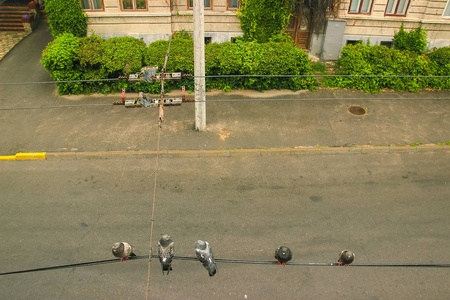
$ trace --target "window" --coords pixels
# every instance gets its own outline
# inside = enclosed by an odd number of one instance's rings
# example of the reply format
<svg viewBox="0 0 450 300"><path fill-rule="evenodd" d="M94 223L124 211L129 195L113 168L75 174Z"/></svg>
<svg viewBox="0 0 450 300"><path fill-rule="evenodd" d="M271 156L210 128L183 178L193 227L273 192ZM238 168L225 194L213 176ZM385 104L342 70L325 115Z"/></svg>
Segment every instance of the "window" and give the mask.
<svg viewBox="0 0 450 300"><path fill-rule="evenodd" d="M81 0L81 5L82 9L89 10L102 10L103 8L103 1L101 0Z"/></svg>
<svg viewBox="0 0 450 300"><path fill-rule="evenodd" d="M147 0L120 0L121 4L121 9L124 10L139 10L141 9L146 10L147 8Z"/></svg>
<svg viewBox="0 0 450 300"><path fill-rule="evenodd" d="M349 9L349 13L366 13L366 14L370 13L372 5L372 0L351 0L351 3Z"/></svg>
<svg viewBox="0 0 450 300"><path fill-rule="evenodd" d="M204 44L206 45L211 44L212 40L212 38L210 37L204 37Z"/></svg>
<svg viewBox="0 0 450 300"><path fill-rule="evenodd" d="M380 44L382 46L384 46L388 48L392 48L393 46L393 42L391 41L381 41Z"/></svg>
<svg viewBox="0 0 450 300"><path fill-rule="evenodd" d="M204 0L204 8L207 9L211 9L212 7L212 0ZM188 9L193 9L194 3L193 5L193 0L188 0Z"/></svg>
<svg viewBox="0 0 450 300"><path fill-rule="evenodd" d="M240 1L238 0L227 0L227 9L230 10L236 10L240 8Z"/></svg>
<svg viewBox="0 0 450 300"><path fill-rule="evenodd" d="M401 15L405 16L406 14L407 9L409 5L410 0L388 0L388 4L387 5L385 14L388 15Z"/></svg>
<svg viewBox="0 0 450 300"><path fill-rule="evenodd" d="M346 45L355 45L362 44L362 40L347 40L346 43Z"/></svg>
<svg viewBox="0 0 450 300"><path fill-rule="evenodd" d="M450 0L448 1L447 2L446 6L444 10L443 17L450 17Z"/></svg>

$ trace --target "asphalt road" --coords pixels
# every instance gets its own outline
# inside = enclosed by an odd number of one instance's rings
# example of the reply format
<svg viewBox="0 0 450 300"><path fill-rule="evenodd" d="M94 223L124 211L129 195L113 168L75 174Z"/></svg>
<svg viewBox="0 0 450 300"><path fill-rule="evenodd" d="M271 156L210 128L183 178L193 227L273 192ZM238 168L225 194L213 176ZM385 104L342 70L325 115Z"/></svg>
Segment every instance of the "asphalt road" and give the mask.
<svg viewBox="0 0 450 300"><path fill-rule="evenodd" d="M349 249L356 253L355 263L450 263L450 233L449 210L450 180L450 155L444 153L380 154L352 155L195 158L168 158L160 160L157 181L153 248L162 233L169 233L175 242L176 256L194 256L194 242L203 238L211 243L216 258L271 260L277 246L286 245L292 249L295 262L336 262L340 250ZM114 258L110 247L117 241L128 241L134 245L138 255L148 255L155 165L155 159L116 159L112 160L52 161L1 161L0 178L1 202L0 273L20 270ZM231 264L218 264L218 274L211 279L198 261L175 261L170 276L162 276L157 258L151 262L150 299L448 299L450 288L448 284L450 268L321 267ZM145 299L148 261L139 260L31 273L0 276L0 299Z"/></svg>

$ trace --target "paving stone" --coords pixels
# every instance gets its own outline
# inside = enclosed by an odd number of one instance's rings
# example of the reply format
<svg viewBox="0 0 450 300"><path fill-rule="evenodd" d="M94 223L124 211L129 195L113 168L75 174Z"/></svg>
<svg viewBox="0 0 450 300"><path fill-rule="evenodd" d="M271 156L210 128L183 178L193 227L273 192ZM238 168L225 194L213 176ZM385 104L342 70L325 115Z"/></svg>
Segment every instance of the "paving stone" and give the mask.
<svg viewBox="0 0 450 300"><path fill-rule="evenodd" d="M0 60L17 44L25 38L29 33L23 32L0 32Z"/></svg>

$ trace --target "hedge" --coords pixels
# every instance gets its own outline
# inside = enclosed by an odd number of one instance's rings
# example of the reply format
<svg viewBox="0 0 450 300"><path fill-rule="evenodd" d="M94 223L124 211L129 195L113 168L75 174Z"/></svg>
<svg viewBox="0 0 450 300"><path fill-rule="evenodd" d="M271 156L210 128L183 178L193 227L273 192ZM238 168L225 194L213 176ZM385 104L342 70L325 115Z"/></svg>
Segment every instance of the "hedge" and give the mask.
<svg viewBox="0 0 450 300"><path fill-rule="evenodd" d="M94 35L88 37L78 38L68 32L57 38L44 49L41 62L55 80L92 79L115 78L126 74L125 65L128 64L130 73L138 72L142 67L155 65L162 69L169 41L157 41L152 43L147 47L143 41L132 37L117 37L106 40ZM310 75L312 71L307 54L288 42L258 44L254 42L244 42L240 41L236 43L210 44L205 47L206 75L275 75L279 74ZM228 90L235 89L255 89L260 91L272 89L286 89L295 90L306 89L315 90L317 81L312 77L308 77L284 78L269 77L263 78L212 78L207 80L207 88ZM105 93L120 91L123 86L130 92L141 92L160 93L160 82L148 83L144 82L132 83L125 80L114 81L79 83L58 83L58 94L74 94L100 92ZM183 71L188 74L194 74L193 40L185 31L173 35L166 71L171 72ZM168 82L164 85L166 91L183 86L190 90L194 90L194 79L186 78L179 82Z"/></svg>
<svg viewBox="0 0 450 300"><path fill-rule="evenodd" d="M373 46L359 44L355 45L348 45L343 48L341 52L341 56L336 63L337 70L336 75L416 75L421 76L444 75L449 75L449 69L446 63L444 56L448 55L448 50L437 50L427 55L414 53L415 52L390 49L384 46ZM386 88L392 89L398 91L407 91L416 92L424 88L449 89L449 82L448 78L379 77L343 77L330 77L324 78L323 83L328 87L352 88L374 93Z"/></svg>
<svg viewBox="0 0 450 300"><path fill-rule="evenodd" d="M143 41L132 37L119 37L106 40L94 35L88 37L78 38L69 33L63 33L44 49L41 62L55 80L83 80L113 78L126 74L125 65L129 65L130 73L138 72L142 66L156 65L162 70L169 41L155 41L147 47ZM206 75L311 75L313 71L307 54L288 41L263 43L247 42L238 39L235 43L210 44L205 46ZM413 75L426 76L431 75L450 76L450 47L439 48L427 54L421 54L393 49L382 46L372 46L359 44L346 46L342 50L340 59L336 63L336 75ZM343 77L325 77L322 81L325 86L356 89L374 93L386 88L398 91L418 91L424 88L443 89L450 89L450 78L364 77ZM314 90L318 84L313 76L297 77L231 77L206 79L207 89L221 89L227 91L234 89L253 89L261 91L272 89L289 89L295 91L302 89ZM97 92L106 93L116 92L124 88L131 92L160 93L160 82L152 83L143 82L131 83L126 80L78 83L57 83L59 94L85 94ZM181 32L173 36L166 72L184 71L189 74L194 74L193 53L193 40L187 33ZM165 91L184 86L189 90L194 90L194 79L186 78L179 82L166 82Z"/></svg>

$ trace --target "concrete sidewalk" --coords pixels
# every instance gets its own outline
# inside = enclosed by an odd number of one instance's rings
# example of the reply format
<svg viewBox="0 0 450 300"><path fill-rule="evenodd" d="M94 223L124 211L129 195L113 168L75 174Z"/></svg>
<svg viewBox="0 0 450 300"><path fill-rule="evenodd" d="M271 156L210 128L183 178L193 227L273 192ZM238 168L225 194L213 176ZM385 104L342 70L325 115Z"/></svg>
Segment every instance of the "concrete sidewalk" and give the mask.
<svg viewBox="0 0 450 300"><path fill-rule="evenodd" d="M416 151L421 148L442 150L450 140L450 91L424 91L417 93L387 91L376 94L369 94L359 91L339 89L319 89L315 92L305 91L270 91L262 93L254 91L233 91L229 93L214 91L207 92L207 131L201 132L194 131L194 103L186 103L178 107L166 107L159 149L163 151L191 151L243 149L255 149L263 154L268 149L281 149L284 154L286 149L313 149L324 154L326 147L334 147L329 153L357 153L374 146L389 147L379 151L389 151L402 147L399 151ZM0 85L0 118L3 142L0 146L0 155L7 156L22 152L77 153L79 158L84 153L135 153L157 150L158 110L151 108L128 108L111 104L121 100L121 95L98 95L58 96L55 84L34 84L30 85ZM52 38L46 24L41 23L38 29L14 48L10 54L0 61L0 82L35 82L52 81L40 63L41 52ZM348 111L351 106L363 107L365 115L355 115ZM181 91L174 91L167 96L181 96ZM133 98L137 94L127 94L127 98ZM103 106L88 106L92 104L103 104ZM436 146L421 146L430 144Z"/></svg>

